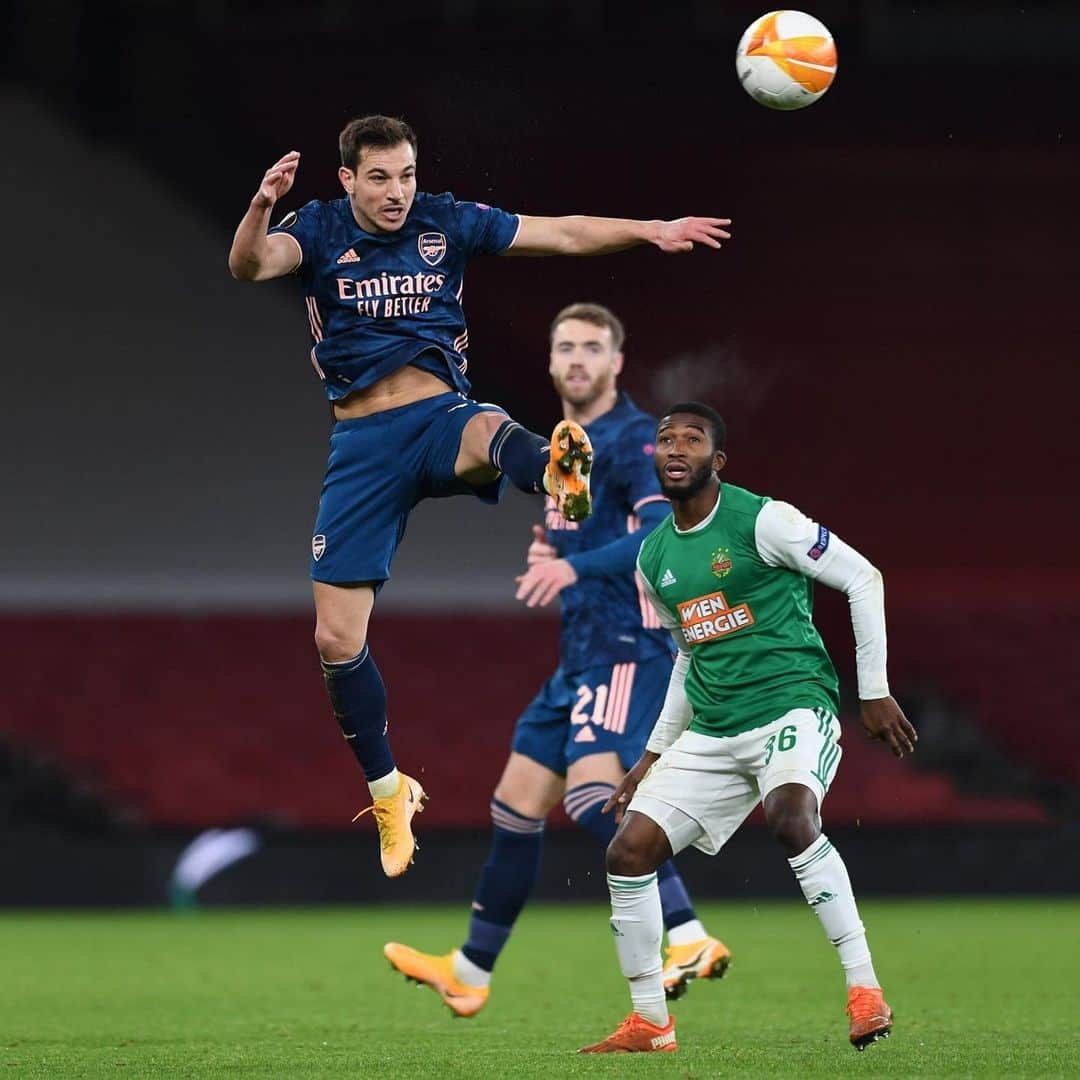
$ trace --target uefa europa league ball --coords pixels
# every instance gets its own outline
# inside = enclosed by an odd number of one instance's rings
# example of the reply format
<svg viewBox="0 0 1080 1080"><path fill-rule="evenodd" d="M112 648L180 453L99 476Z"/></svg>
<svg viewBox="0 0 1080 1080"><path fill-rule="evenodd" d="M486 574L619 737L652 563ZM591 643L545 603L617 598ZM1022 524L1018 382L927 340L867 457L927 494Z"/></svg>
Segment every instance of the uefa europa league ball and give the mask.
<svg viewBox="0 0 1080 1080"><path fill-rule="evenodd" d="M781 10L768 13L755 20L743 34L736 52L736 70L744 89L758 103L777 110L794 110L803 108L818 100L832 84L837 68L836 47L829 30L813 16L798 11Z"/></svg>

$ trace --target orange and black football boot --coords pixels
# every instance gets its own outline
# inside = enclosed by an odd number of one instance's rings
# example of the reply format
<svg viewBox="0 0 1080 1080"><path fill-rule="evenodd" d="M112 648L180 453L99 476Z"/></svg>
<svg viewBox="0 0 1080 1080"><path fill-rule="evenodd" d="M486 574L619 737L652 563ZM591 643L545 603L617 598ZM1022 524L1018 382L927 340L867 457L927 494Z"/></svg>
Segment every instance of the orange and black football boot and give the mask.
<svg viewBox="0 0 1080 1080"><path fill-rule="evenodd" d="M394 969L413 982L430 987L457 1016L470 1017L478 1013L488 1000L489 988L467 986L459 981L454 972L453 953L442 956L426 954L400 943L391 942L384 945L384 954Z"/></svg>
<svg viewBox="0 0 1080 1080"><path fill-rule="evenodd" d="M583 521L591 512L590 476L593 460L593 451L588 435L580 425L570 420L563 420L556 426L551 438L549 462L544 473L544 489L555 501L559 511L565 519L574 522Z"/></svg>
<svg viewBox="0 0 1080 1080"><path fill-rule="evenodd" d="M849 989L848 1002L846 1011L850 1019L849 1039L854 1047L860 1051L879 1039L889 1037L892 1025L892 1010L884 1000L882 988L877 987L853 986Z"/></svg>
<svg viewBox="0 0 1080 1080"><path fill-rule="evenodd" d="M610 1036L598 1043L581 1048L578 1053L675 1052L677 1048L674 1017L670 1017L666 1026L660 1027L651 1023L635 1013L631 1013Z"/></svg>
<svg viewBox="0 0 1080 1080"><path fill-rule="evenodd" d="M694 979L719 979L726 973L731 961L731 951L718 939L707 937L698 941L678 946L669 946L666 950L666 959L662 974L665 993L671 1001L680 997L687 991L689 982Z"/></svg>

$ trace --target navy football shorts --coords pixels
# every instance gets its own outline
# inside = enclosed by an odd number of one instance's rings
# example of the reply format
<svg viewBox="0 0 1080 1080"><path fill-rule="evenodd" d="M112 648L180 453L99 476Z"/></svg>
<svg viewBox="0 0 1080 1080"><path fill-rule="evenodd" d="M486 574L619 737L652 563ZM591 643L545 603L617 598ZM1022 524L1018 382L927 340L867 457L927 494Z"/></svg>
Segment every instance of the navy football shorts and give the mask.
<svg viewBox="0 0 1080 1080"><path fill-rule="evenodd" d="M672 659L665 654L642 661L602 666L567 675L560 666L521 715L515 729L511 748L563 776L570 764L583 757L600 752L615 752L627 770L639 759L663 705L672 669Z"/></svg>
<svg viewBox="0 0 1080 1080"><path fill-rule="evenodd" d="M311 579L338 584L365 582L380 584L389 578L392 558L404 534L410 511L422 500L471 493L487 503L498 503L506 482L505 475L482 487L472 487L454 475L454 468L464 427L477 412L502 410L496 406L478 403L457 392L447 393L365 417L337 422L332 430L328 463L312 538Z"/></svg>

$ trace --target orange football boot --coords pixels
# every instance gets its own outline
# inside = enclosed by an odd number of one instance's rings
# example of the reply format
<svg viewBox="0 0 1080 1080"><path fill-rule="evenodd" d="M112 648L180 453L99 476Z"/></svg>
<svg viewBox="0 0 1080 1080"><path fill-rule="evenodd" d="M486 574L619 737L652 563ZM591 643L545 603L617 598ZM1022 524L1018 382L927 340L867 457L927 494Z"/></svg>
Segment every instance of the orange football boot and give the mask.
<svg viewBox="0 0 1080 1080"><path fill-rule="evenodd" d="M544 488L555 500L559 511L565 519L576 522L584 520L591 513L590 476L593 459L593 451L588 435L580 425L570 420L563 420L556 427L551 437L549 462L544 473Z"/></svg>
<svg viewBox="0 0 1080 1080"><path fill-rule="evenodd" d="M409 980L434 990L457 1016L470 1017L478 1013L487 1001L490 987L472 987L459 982L454 973L453 964L453 952L441 957L423 953L402 944L391 942L384 945L384 954L394 969L402 973Z"/></svg>
<svg viewBox="0 0 1080 1080"><path fill-rule="evenodd" d="M419 849L412 831L411 824L414 815L423 811L424 805L428 798L421 785L414 779L402 773L398 790L394 795L374 800L373 805L361 811L353 818L354 822L369 811L373 811L379 835L382 868L387 877L397 877L404 873L413 861L414 852Z"/></svg>
<svg viewBox="0 0 1080 1080"><path fill-rule="evenodd" d="M673 1000L682 996L686 991L691 980L700 978L717 979L723 977L731 962L731 951L718 939L708 937L698 941L679 946L670 946L665 950L666 958L662 976L666 996Z"/></svg>
<svg viewBox="0 0 1080 1080"><path fill-rule="evenodd" d="M889 1037L892 1024L892 1010L884 1000L882 988L877 987L853 986L849 989L848 1002L846 1011L850 1019L849 1039L859 1052L878 1039Z"/></svg>
<svg viewBox="0 0 1080 1080"><path fill-rule="evenodd" d="M600 1042L580 1049L578 1053L675 1052L677 1047L674 1017L669 1016L668 1024L663 1027L656 1026L635 1013L630 1013L619 1026L613 1034Z"/></svg>

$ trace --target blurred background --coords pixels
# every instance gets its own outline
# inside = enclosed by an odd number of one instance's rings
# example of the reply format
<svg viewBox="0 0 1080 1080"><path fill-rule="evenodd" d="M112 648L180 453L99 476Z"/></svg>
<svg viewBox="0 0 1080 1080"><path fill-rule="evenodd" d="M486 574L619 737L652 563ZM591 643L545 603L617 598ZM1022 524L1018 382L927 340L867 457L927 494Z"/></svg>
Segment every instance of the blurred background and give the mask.
<svg viewBox="0 0 1080 1080"><path fill-rule="evenodd" d="M288 209L337 194L336 133L352 115L377 111L406 116L420 134L420 186L529 213L732 217L734 238L723 250L669 259L646 249L598 260L477 260L465 287L474 393L542 431L559 415L546 370L548 322L562 305L584 299L608 304L628 324L626 389L652 410L688 396L715 403L730 423L729 480L794 502L868 554L886 574L892 688L922 735L917 755L898 764L856 728L852 650L845 598L818 591L819 622L847 687L845 757L825 818L864 893L995 891L1078 890L1080 583L1077 484L1080 133L1076 107L1080 20L1074 3L814 3L838 41L840 74L824 100L800 114L769 113L739 90L733 49L761 3L446 0L395 5L117 0L10 0L2 9L3 362L0 366L0 905L305 902L468 897L487 845L488 803L518 714L557 661L554 613L524 613L512 597L538 504L514 493L497 511L463 499L424 504L415 515L374 621L372 644L388 684L395 755L431 792L416 867L393 885L380 875L371 819L348 825L368 794L327 706L312 638L307 556L330 423L310 362L302 298L289 280L253 288L230 280L225 263L232 232L266 167L290 148L304 156ZM686 855L684 874L700 896L790 895L790 875L760 827L752 823L717 861ZM541 897L603 898L600 854L559 815L552 820Z"/></svg>

